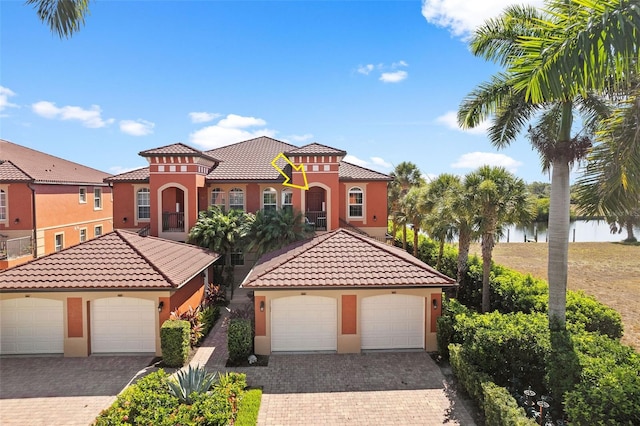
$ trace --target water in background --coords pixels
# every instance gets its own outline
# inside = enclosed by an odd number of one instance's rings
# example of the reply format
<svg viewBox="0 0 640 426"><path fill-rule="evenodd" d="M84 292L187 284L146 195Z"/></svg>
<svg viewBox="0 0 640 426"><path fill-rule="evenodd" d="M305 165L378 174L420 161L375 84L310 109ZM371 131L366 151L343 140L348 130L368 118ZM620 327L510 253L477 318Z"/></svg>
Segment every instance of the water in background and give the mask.
<svg viewBox="0 0 640 426"><path fill-rule="evenodd" d="M621 233L611 234L609 224L605 221L595 221L578 220L570 222L569 242L615 242L624 240L628 236L625 228ZM503 228L503 235L500 236L499 242L523 242L528 241L535 242L537 236L537 242L543 243L547 242L547 223L535 223L525 227L521 226L511 226ZM636 238L640 238L640 227L635 226L634 231Z"/></svg>

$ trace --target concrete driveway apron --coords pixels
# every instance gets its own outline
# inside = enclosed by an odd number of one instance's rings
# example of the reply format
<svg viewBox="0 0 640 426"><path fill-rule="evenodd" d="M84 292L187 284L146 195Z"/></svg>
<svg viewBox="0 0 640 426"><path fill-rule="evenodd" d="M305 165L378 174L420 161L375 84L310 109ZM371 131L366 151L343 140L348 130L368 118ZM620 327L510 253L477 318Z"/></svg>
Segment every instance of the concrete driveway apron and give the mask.
<svg viewBox="0 0 640 426"><path fill-rule="evenodd" d="M360 354L271 354L268 367L253 367L235 370L246 372L249 384L263 387L263 394L258 421L258 425L337 425L348 424L371 425L475 425L469 409L469 402L460 398L450 386L439 368L426 352L369 352Z"/></svg>
<svg viewBox="0 0 640 426"><path fill-rule="evenodd" d="M114 401L115 397L137 374L151 363L153 356L93 356L85 358L39 357L12 357L0 358L0 425L88 425L95 419L102 409L106 408Z"/></svg>

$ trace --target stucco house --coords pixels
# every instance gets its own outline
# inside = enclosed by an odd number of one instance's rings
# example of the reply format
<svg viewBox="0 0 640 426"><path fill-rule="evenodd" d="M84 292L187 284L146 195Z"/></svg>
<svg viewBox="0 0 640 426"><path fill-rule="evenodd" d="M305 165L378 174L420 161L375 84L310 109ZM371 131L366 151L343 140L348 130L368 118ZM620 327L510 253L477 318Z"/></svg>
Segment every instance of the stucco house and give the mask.
<svg viewBox="0 0 640 426"><path fill-rule="evenodd" d="M268 354L279 351L335 351L339 353L350 353L376 349L423 349L429 351L436 351L436 320L441 314L442 289L456 285L454 280L444 275L400 249L347 229L338 229L308 240L299 242L263 256L242 283L242 287L254 291L255 317L255 350L257 354Z"/></svg>
<svg viewBox="0 0 640 426"><path fill-rule="evenodd" d="M109 174L4 140L0 140L0 270L24 263L35 257L46 255L112 231L112 215L113 209L111 189L104 181Z"/></svg>
<svg viewBox="0 0 640 426"><path fill-rule="evenodd" d="M67 356L87 356L91 354L161 353L159 328L173 310L186 311L189 306L198 307L213 276L212 265L220 256L203 248L154 237L143 237L134 232L117 230L94 239L0 272L0 355L29 354L63 354Z"/></svg>

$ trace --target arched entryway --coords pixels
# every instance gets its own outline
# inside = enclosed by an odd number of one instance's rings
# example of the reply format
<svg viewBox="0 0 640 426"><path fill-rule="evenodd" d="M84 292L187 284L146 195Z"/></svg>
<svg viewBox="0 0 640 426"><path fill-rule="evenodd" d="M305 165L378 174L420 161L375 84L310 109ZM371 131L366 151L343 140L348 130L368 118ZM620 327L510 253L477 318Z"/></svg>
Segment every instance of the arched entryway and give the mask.
<svg viewBox="0 0 640 426"><path fill-rule="evenodd" d="M175 187L169 187L161 191L162 219L162 232L185 232L185 194L182 189Z"/></svg>
<svg viewBox="0 0 640 426"><path fill-rule="evenodd" d="M322 231L327 230L327 192L324 188L317 186L312 186L305 193L305 214L309 223L314 225L316 230Z"/></svg>

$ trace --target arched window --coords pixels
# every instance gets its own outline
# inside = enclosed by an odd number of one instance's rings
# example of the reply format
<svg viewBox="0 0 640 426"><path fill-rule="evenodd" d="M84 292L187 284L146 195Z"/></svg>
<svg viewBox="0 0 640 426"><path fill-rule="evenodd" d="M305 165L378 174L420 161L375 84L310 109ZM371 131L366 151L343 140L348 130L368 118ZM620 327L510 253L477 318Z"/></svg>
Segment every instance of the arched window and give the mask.
<svg viewBox="0 0 640 426"><path fill-rule="evenodd" d="M349 217L358 218L363 218L363 192L361 188L357 187L354 187L349 190L348 197L348 201Z"/></svg>
<svg viewBox="0 0 640 426"><path fill-rule="evenodd" d="M224 212L225 210L226 205L225 196L225 192L220 188L214 188L211 193L211 206L217 206L220 210Z"/></svg>
<svg viewBox="0 0 640 426"><path fill-rule="evenodd" d="M242 189L238 188L234 188L229 191L229 210L239 210L244 211L244 193Z"/></svg>
<svg viewBox="0 0 640 426"><path fill-rule="evenodd" d="M137 191L136 203L137 201L137 214L138 220L146 220L150 219L150 190L147 188L142 188Z"/></svg>
<svg viewBox="0 0 640 426"><path fill-rule="evenodd" d="M292 190L288 189L286 189L282 191L282 209L286 211L292 211L293 209L293 194Z"/></svg>
<svg viewBox="0 0 640 426"><path fill-rule="evenodd" d="M277 211L277 191L273 188L266 188L263 192L263 208L265 212L270 211Z"/></svg>
<svg viewBox="0 0 640 426"><path fill-rule="evenodd" d="M6 193L4 190L0 190L0 220L4 221L7 220L7 202Z"/></svg>

